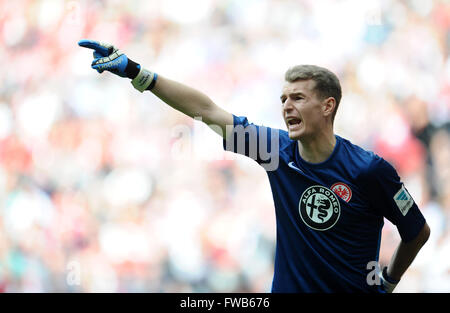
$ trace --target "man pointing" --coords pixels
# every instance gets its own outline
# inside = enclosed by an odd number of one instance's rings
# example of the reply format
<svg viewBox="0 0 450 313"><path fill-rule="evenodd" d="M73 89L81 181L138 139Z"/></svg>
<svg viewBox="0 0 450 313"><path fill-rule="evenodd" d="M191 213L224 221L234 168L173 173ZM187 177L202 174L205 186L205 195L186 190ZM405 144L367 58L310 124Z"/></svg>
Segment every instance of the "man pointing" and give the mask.
<svg viewBox="0 0 450 313"><path fill-rule="evenodd" d="M101 73L106 70L122 77L129 77L133 86L141 92L148 90L173 108L193 118L198 117L223 137L224 149L251 157L266 170L271 187L275 206L277 232L275 264L272 292L392 292L429 236L430 230L423 216L393 167L381 157L356 145L334 133L333 123L342 95L340 84L336 75L324 68L312 65L301 65L290 68L285 75L285 84L281 92L281 112L286 125L287 131L260 126L250 123L246 117L233 115L215 104L209 97L199 91L145 69L111 45L89 40L81 40L78 45L95 50L91 67ZM388 266L384 267L378 284L369 284L367 278L368 274L367 265L371 262L378 262L381 234L385 217L397 227L401 240Z"/></svg>

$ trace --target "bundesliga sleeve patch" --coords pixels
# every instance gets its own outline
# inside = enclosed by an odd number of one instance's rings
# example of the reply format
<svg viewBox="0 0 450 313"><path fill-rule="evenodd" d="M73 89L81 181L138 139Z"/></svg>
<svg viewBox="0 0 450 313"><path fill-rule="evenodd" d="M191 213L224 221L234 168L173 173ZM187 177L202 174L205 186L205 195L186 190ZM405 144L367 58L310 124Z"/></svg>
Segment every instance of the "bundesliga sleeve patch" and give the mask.
<svg viewBox="0 0 450 313"><path fill-rule="evenodd" d="M414 201L411 196L405 188L403 184L402 186L398 192L394 195L394 200L396 204L404 217L405 216L414 203Z"/></svg>

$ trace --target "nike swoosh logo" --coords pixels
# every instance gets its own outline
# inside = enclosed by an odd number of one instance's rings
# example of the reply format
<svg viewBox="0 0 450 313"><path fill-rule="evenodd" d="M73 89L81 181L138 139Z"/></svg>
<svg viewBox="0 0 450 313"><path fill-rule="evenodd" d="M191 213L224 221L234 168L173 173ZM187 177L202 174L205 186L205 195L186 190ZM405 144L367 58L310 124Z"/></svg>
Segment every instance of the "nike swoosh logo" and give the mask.
<svg viewBox="0 0 450 313"><path fill-rule="evenodd" d="M301 173L304 174L304 172L302 170L295 166L294 161L293 163L292 161L288 163L288 166Z"/></svg>

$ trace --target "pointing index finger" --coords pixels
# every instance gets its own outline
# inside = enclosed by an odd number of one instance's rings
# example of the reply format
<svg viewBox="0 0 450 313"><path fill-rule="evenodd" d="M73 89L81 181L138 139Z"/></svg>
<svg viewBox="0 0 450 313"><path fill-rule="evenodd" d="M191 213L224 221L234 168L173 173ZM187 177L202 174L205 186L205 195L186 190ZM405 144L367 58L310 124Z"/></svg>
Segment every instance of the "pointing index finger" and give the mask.
<svg viewBox="0 0 450 313"><path fill-rule="evenodd" d="M113 46L103 44L97 41L85 39L83 39L78 42L78 44L79 46L87 48L92 49L99 53L103 56L105 56L109 55L109 48Z"/></svg>
<svg viewBox="0 0 450 313"><path fill-rule="evenodd" d="M85 39L81 39L83 40L79 40L78 45L82 47L93 49L97 50L100 46L100 43L97 41Z"/></svg>

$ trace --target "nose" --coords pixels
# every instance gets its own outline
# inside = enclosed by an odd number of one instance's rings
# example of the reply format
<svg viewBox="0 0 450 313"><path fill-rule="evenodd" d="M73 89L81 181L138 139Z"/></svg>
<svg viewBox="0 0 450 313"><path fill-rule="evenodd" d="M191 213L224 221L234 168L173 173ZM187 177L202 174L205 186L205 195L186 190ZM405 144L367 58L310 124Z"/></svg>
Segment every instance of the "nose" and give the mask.
<svg viewBox="0 0 450 313"><path fill-rule="evenodd" d="M291 112L294 108L292 103L289 98L287 99L286 99L282 106L282 111L287 113Z"/></svg>

